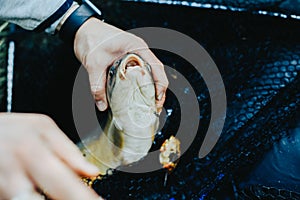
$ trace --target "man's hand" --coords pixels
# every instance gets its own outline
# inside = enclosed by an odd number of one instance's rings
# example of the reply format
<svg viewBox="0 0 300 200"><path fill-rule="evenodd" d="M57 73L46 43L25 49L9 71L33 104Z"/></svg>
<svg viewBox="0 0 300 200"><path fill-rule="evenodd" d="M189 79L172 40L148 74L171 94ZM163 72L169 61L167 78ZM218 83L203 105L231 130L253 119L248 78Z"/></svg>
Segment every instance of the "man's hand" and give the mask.
<svg viewBox="0 0 300 200"><path fill-rule="evenodd" d="M156 103L158 108L162 107L165 100L165 93L168 86L168 81L165 73L163 64L161 63L149 49L146 43L140 38L101 21L95 18L91 18L84 23L79 29L76 34L74 44L74 48L75 54L79 60L88 71L91 88L92 93L96 102L98 109L102 111L107 108L106 89L106 70L115 60L120 58L126 53L130 52L139 54L145 61L151 65L152 69L153 78L155 82L156 92Z"/></svg>
<svg viewBox="0 0 300 200"><path fill-rule="evenodd" d="M13 199L20 195L28 198L26 199L40 199L35 191L39 189L43 191L53 199L62 200L66 200L101 199L96 194L81 182L79 175L86 176L95 176L98 172L97 168L87 162L78 149L55 124L49 117L38 114L9 114L1 113L0 116L0 181L0 199ZM30 193L32 196L25 196Z"/></svg>

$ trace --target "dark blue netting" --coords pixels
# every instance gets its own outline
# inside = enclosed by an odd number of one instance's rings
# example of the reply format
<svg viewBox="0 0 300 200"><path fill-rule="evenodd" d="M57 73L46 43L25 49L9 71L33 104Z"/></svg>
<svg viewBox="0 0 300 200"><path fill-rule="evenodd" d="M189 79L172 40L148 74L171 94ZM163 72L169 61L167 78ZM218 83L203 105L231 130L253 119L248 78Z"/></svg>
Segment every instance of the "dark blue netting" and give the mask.
<svg viewBox="0 0 300 200"><path fill-rule="evenodd" d="M288 17L299 19L298 17L296 17L300 15L300 0L234 0L183 0L125 0L126 1L138 2L151 3L183 6L194 7L208 9L223 10L227 10L239 12L250 12L254 14L271 15L284 18L290 18Z"/></svg>
<svg viewBox="0 0 300 200"><path fill-rule="evenodd" d="M225 125L220 139L217 145L209 155L203 159L198 159L198 152L210 120L210 98L204 81L191 65L180 57L163 51L155 51L156 55L167 65L176 69L187 78L198 98L200 109L200 125L197 136L190 148L182 157L175 171L169 175L167 186L163 186L165 172L161 170L145 174L133 174L116 171L112 174L94 182L93 188L106 199L204 199L231 199L238 196L242 199L247 199L249 195L265 195L276 200L279 193L283 199L298 198L299 187L285 188L281 185L248 186L249 177L273 146L283 139L289 137L291 128L299 121L299 116L295 114L299 111L300 65L300 21L294 18L277 17L250 12L234 12L230 10L212 9L149 3L139 3L115 1L96 1L97 5L101 5L106 17L106 21L125 29L147 26L156 26L174 29L186 34L199 42L209 53L217 65L223 78L226 89L228 106ZM72 87L79 64L70 50L55 38L44 35L33 35L23 31L14 33L11 37L16 41L16 66L13 111L40 112L50 115L58 124L74 141L78 141L72 118ZM164 140L177 131L180 115L177 98L170 91L164 108L172 110L163 129L161 134L157 135L152 149L157 149ZM220 1L224 6L228 5L252 9L270 8L271 11L293 15L298 11L280 9L289 1Z"/></svg>

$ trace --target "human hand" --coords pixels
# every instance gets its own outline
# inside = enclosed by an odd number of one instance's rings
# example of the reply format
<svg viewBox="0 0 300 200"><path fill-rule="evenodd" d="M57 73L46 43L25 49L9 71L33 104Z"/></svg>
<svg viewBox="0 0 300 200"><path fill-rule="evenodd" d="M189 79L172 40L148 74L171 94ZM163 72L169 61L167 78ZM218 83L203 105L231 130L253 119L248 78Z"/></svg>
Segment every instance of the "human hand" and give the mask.
<svg viewBox="0 0 300 200"><path fill-rule="evenodd" d="M75 36L74 47L75 55L87 70L89 77L92 93L96 102L97 107L101 112L107 108L106 89L106 70L116 59L120 58L126 53L130 52L139 54L145 61L151 65L153 78L155 83L156 95L156 104L159 109L161 109L165 100L165 93L168 86L168 81L165 73L163 64L161 63L149 49L146 43L140 38L101 21L95 18L90 18L80 27Z"/></svg>
<svg viewBox="0 0 300 200"><path fill-rule="evenodd" d="M59 200L64 200L101 199L94 192L82 183L78 175L87 176L94 176L98 174L97 168L87 162L81 154L77 147L71 142L48 116L37 114L28 114L0 113L0 182L0 199L18 199L19 194L21 199L41 199L35 189L40 189L46 192L49 197Z"/></svg>

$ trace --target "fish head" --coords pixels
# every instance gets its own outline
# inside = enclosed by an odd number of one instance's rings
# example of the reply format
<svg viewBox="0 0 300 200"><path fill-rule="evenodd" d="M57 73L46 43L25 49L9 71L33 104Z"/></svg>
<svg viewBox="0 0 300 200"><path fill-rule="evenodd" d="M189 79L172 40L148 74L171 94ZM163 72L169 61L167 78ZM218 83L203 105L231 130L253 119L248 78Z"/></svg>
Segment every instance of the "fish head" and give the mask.
<svg viewBox="0 0 300 200"><path fill-rule="evenodd" d="M150 65L143 60L138 54L130 53L124 56L120 59L114 62L108 72L107 83L107 97L116 126L120 129L130 129L129 132L133 132L132 129L136 129L142 128L153 127L157 128L158 124L158 116L155 101L155 88Z"/></svg>

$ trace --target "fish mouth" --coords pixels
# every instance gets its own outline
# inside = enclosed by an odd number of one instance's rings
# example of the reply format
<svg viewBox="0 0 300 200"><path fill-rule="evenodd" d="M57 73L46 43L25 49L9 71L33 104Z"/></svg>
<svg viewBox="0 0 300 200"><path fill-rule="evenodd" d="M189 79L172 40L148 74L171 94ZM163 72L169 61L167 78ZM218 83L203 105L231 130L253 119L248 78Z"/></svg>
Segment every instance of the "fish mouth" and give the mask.
<svg viewBox="0 0 300 200"><path fill-rule="evenodd" d="M126 79L126 72L131 69L133 69L139 67L147 66L147 70L150 71L151 71L150 66L144 62L142 58L138 55L133 53L128 53L127 55L123 56L124 57L114 62L112 66L110 68L108 72L108 76L110 79L114 79L116 75L120 74L119 75L119 77L121 80Z"/></svg>
<svg viewBox="0 0 300 200"><path fill-rule="evenodd" d="M143 67L145 66L145 62L143 60L139 55L132 53L126 55L122 60L119 67L120 67L119 73L119 77L121 80L126 79L126 73L130 71L131 70L138 68Z"/></svg>
<svg viewBox="0 0 300 200"><path fill-rule="evenodd" d="M129 81L137 85L139 88L148 84L153 84L152 77L151 69L150 65L146 62L138 55L134 53L129 53L125 55L120 59L116 60L110 68L108 72L106 90L107 96L109 100L115 88L115 86L118 82L123 81L127 82ZM125 83L128 84L130 83Z"/></svg>

